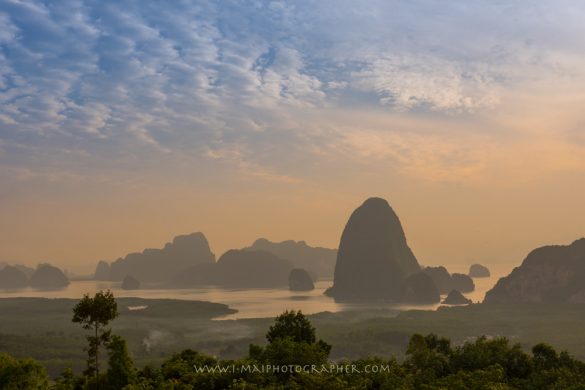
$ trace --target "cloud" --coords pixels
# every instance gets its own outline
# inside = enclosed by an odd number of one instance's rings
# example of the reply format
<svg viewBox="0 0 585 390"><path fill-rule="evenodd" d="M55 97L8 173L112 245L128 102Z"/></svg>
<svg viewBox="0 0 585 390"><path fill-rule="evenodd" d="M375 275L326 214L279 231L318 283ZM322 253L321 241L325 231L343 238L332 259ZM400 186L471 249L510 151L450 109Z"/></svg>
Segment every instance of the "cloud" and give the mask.
<svg viewBox="0 0 585 390"><path fill-rule="evenodd" d="M251 159L244 151L237 149L222 148L224 149L209 149L205 154L207 158L214 160L220 160L232 164L238 168L238 173L244 178L249 178L258 179L264 181L291 184L298 184L302 182L302 180L293 176L275 173L272 169L263 167L251 162Z"/></svg>
<svg viewBox="0 0 585 390"><path fill-rule="evenodd" d="M575 86L585 80L582 52L580 20L575 17L584 7L567 2L532 1L453 3L431 0L407 2L369 1L366 5L349 1L295 2L164 2L67 0L63 1L6 1L0 4L0 138L3 142L4 164L32 170L59 157L68 169L112 169L107 160L138 171L148 163L171 166L179 161L225 163L255 179L295 183L323 157L345 159L341 138L365 159L369 153L385 155L389 149L405 149L392 155L401 172L424 172L412 166L443 166L450 171L475 172L478 166L467 158L421 157L430 144L456 157L465 139L454 141L448 124L431 130L372 134L359 126L336 133L344 124L330 112L372 110L387 113L390 121L396 113L424 119L447 114L454 121L477 121L470 133L482 132L490 122L484 119L510 107L510 94L535 83L548 86L553 97L558 79ZM22 144L47 151L27 158L17 153ZM64 150L78 149L83 157L60 153ZM239 151L237 158L228 151Z"/></svg>
<svg viewBox="0 0 585 390"><path fill-rule="evenodd" d="M358 160L362 159L374 164L388 162L397 167L400 172L408 176L422 178L431 182L462 183L474 182L485 169L488 155L487 150L492 149L492 145L486 144L483 151L470 146L468 140L456 142L447 137L434 135L406 134L390 132L363 131L358 133L348 133L339 146L348 154Z"/></svg>
<svg viewBox="0 0 585 390"><path fill-rule="evenodd" d="M497 88L496 78L476 64L459 64L427 56L408 57L393 57L377 59L365 68L353 74L355 88L368 91L375 90L380 97L380 104L389 105L400 111L406 111L418 107L425 106L434 111L474 111L479 109L494 108L499 102L496 90Z"/></svg>

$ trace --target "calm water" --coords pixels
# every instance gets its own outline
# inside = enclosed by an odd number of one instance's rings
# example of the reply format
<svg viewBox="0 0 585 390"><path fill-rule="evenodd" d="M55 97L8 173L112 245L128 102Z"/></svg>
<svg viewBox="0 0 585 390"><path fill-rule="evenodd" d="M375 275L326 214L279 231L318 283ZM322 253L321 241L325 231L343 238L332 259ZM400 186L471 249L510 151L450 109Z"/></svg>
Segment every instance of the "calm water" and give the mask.
<svg viewBox="0 0 585 390"><path fill-rule="evenodd" d="M235 314L221 318L227 319L265 317L274 317L288 309L302 310L306 315L325 311L336 312L346 310L379 309L391 309L406 310L415 308L420 309L434 310L440 304L428 305L401 305L379 304L372 305L356 304L345 304L337 303L322 293L332 285L332 281L317 281L315 290L308 292L292 292L287 289L261 289L231 290L210 288L176 289L144 289L128 291L120 289L120 282L84 281L73 281L66 289L55 291L38 291L30 289L14 291L0 291L0 297L22 297L81 298L84 293L92 294L100 290L111 289L117 297L128 297L159 298L208 301L226 304L230 307L239 310ZM493 277L487 278L474 279L476 290L466 296L476 302L483 300L486 291L490 289L500 276L506 274L508 270L501 272L493 273Z"/></svg>

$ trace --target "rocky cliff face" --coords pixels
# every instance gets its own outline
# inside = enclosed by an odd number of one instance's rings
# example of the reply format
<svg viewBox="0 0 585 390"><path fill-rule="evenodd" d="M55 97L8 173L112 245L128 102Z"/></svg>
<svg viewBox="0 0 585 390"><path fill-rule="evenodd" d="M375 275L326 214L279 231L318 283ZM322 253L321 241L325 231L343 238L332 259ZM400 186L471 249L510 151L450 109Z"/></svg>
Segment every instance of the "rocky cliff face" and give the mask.
<svg viewBox="0 0 585 390"><path fill-rule="evenodd" d="M444 304L451 305L465 305L470 304L473 302L471 300L467 298L460 292L456 290L452 290L448 295L443 301L442 303Z"/></svg>
<svg viewBox="0 0 585 390"><path fill-rule="evenodd" d="M416 304L429 304L438 303L440 300L440 296L439 291L432 279L432 278L423 272L419 272L406 278L405 283L403 299L404 302Z"/></svg>
<svg viewBox="0 0 585 390"><path fill-rule="evenodd" d="M435 267L425 267L423 272L432 278L435 283L441 294L445 294L453 289L452 284L452 280L451 275L445 267L441 266L437 266Z"/></svg>
<svg viewBox="0 0 585 390"><path fill-rule="evenodd" d="M470 267L468 275L473 278L480 278L489 277L491 276L490 272L488 268L480 264L472 264Z"/></svg>
<svg viewBox="0 0 585 390"><path fill-rule="evenodd" d="M475 285L471 277L467 275L458 273L453 273L451 276L452 284L452 288L461 292L466 293L471 292L475 290Z"/></svg>
<svg viewBox="0 0 585 390"><path fill-rule="evenodd" d="M292 291L309 291L314 289L314 285L313 281L311 277L307 271L303 269L295 268L297 269L292 269L289 275L289 289Z"/></svg>
<svg viewBox="0 0 585 390"><path fill-rule="evenodd" d="M121 288L125 290L135 290L140 288L140 283L137 279L130 275L128 275L124 277L124 278L121 285Z"/></svg>
<svg viewBox="0 0 585 390"><path fill-rule="evenodd" d="M259 251L230 250L221 256L217 263L203 264L181 271L174 278L171 286L180 287L205 286L215 286L225 288L270 288L287 286L289 274L293 265L287 260L281 259L271 253Z"/></svg>
<svg viewBox="0 0 585 390"><path fill-rule="evenodd" d="M110 267L108 263L104 261L99 261L96 267L96 270L94 276L94 280L102 281L111 279L110 278Z"/></svg>
<svg viewBox="0 0 585 390"><path fill-rule="evenodd" d="M217 278L216 285L228 287L247 288L260 288L283 287L288 285L288 277L292 268L292 264L287 260L281 259L273 254L261 251L252 251L230 250L221 256L217 263Z"/></svg>
<svg viewBox="0 0 585 390"><path fill-rule="evenodd" d="M0 271L0 290L5 289L17 289L24 288L28 286L28 278L26 274L15 266L5 265Z"/></svg>
<svg viewBox="0 0 585 390"><path fill-rule="evenodd" d="M547 246L536 249L529 254L520 266L514 269L508 276L501 278L493 288L486 293L484 303L585 303L585 243L585 237L567 246Z"/></svg>
<svg viewBox="0 0 585 390"><path fill-rule="evenodd" d="M32 268L19 264L15 264L14 267L21 271L29 278L31 277L35 270L36 269Z"/></svg>
<svg viewBox="0 0 585 390"><path fill-rule="evenodd" d="M69 281L65 274L58 268L47 264L40 264L37 268L31 277L30 282L30 286L37 289L44 290L51 290L64 288L69 285Z"/></svg>
<svg viewBox="0 0 585 390"><path fill-rule="evenodd" d="M270 252L283 259L287 259L296 267L304 269L315 276L319 279L331 279L334 272L337 250L320 247L312 247L307 245L305 241L294 241L290 240L281 242L272 242L266 239L262 238L255 241L252 246L243 249L250 250Z"/></svg>
<svg viewBox="0 0 585 390"><path fill-rule="evenodd" d="M179 271L192 267L197 264L206 263L214 263L215 257L211 251L207 240L202 233L195 233L191 234L179 236L175 237L171 243L167 243L163 249L146 249L141 253L133 253L117 260L110 265L110 279L116 281L120 281L127 275L132 275L143 282L167 282Z"/></svg>
<svg viewBox="0 0 585 390"><path fill-rule="evenodd" d="M334 276L334 285L325 293L339 300L382 300L399 301L403 299L406 278L420 271L420 267L414 255L408 245L399 219L386 200L379 198L370 198L354 211L346 225L341 238L337 258Z"/></svg>
<svg viewBox="0 0 585 390"><path fill-rule="evenodd" d="M461 292L471 292L475 290L475 285L472 279L467 275L456 273L450 274L446 268L442 266L435 267L428 267L424 268L423 272L432 278L438 288L440 293L445 294L453 290L457 290Z"/></svg>

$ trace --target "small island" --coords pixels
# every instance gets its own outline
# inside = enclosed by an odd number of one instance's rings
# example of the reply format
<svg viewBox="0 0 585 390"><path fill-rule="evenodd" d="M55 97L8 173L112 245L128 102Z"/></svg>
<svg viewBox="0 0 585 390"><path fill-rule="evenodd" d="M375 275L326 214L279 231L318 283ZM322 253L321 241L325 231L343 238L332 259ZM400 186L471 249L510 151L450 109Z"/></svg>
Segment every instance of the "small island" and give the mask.
<svg viewBox="0 0 585 390"><path fill-rule="evenodd" d="M314 289L314 284L312 279L308 272L304 269L300 268L292 269L289 275L289 289L292 291L310 291Z"/></svg>
<svg viewBox="0 0 585 390"><path fill-rule="evenodd" d="M126 275L123 280L121 286L122 289L127 290L136 290L140 288L140 281L130 275Z"/></svg>
<svg viewBox="0 0 585 390"><path fill-rule="evenodd" d="M66 275L60 269L49 264L40 264L30 278L30 286L36 289L43 290L58 290L67 287L70 283Z"/></svg>
<svg viewBox="0 0 585 390"><path fill-rule="evenodd" d="M490 270L486 267L480 264L472 264L470 267L468 274L471 278L486 278L491 276Z"/></svg>
<svg viewBox="0 0 585 390"><path fill-rule="evenodd" d="M17 289L26 288L28 284L28 279L25 273L16 267L8 265L0 270L0 290L4 289L8 290L13 289Z"/></svg>
<svg viewBox="0 0 585 390"><path fill-rule="evenodd" d="M465 305L470 304L473 302L472 301L464 296L460 291L456 290L452 290L448 295L443 301L442 303L444 304L451 305Z"/></svg>

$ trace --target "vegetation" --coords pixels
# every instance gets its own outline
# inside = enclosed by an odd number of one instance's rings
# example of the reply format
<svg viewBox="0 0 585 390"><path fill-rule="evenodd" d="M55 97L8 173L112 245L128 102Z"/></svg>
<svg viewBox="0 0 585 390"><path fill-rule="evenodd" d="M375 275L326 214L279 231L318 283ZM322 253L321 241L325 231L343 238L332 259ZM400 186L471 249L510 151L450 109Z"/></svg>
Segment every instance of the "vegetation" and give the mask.
<svg viewBox="0 0 585 390"><path fill-rule="evenodd" d="M33 359L17 359L7 354L0 354L0 389L49 389L59 390L96 389L234 389L426 389L585 389L585 363L574 358L567 352L559 353L549 345L540 343L533 347L531 353L525 352L520 344L512 344L504 337L481 337L456 346L447 338L429 334L425 336L416 334L409 338L405 359L401 362L393 358L370 357L354 360L344 360L333 363L330 359L331 346L317 337L315 328L301 312L287 311L276 318L266 334L267 346L250 345L248 356L237 359L220 359L188 349L172 355L158 367L148 365L140 369L136 369L125 339L105 328L118 314L116 302L111 292L99 292L93 299L86 295L73 309L73 320L96 333L89 337L89 356L88 367L82 375L76 376L72 369L66 369L54 382L50 383L44 367ZM99 345L105 345L108 352L108 368L104 374L99 374L99 361L97 357Z"/></svg>
<svg viewBox="0 0 585 390"><path fill-rule="evenodd" d="M110 323L112 333L117 334L125 339L137 366L142 367L147 364L160 364L171 354L187 346L218 356L233 343L233 337L239 337L236 354L246 355L250 342L262 342L261 328L267 329L269 320L257 325L259 337L247 338L249 327L230 321L213 321L212 318L231 314L236 311L223 304L206 302L165 299L116 298L120 315L116 320ZM0 350L18 358L32 357L40 362L46 369L50 377L55 377L61 374L65 368L70 367L78 374L87 367L87 352L79 346L87 343L86 338L88 332L76 323L71 322L72 311L78 300L68 299L22 298L0 298Z"/></svg>
<svg viewBox="0 0 585 390"><path fill-rule="evenodd" d="M0 353L0 389L6 390L27 389L42 389L48 387L49 379L44 367L34 360L29 358L21 359L17 359L5 353Z"/></svg>
<svg viewBox="0 0 585 390"><path fill-rule="evenodd" d="M131 298L117 298L120 317L110 323L112 331L98 378L83 373L85 331L69 320L76 301L64 299L16 298L0 300L0 350L9 354L0 354L0 388L17 388L92 389L99 385L99 389L284 388L388 388L419 389L458 388L585 389L582 345L585 316L581 306L526 306L474 305L430 311L409 311L398 314L382 310L317 314L308 317L298 312L285 312L274 321L267 319L217 321L212 318L234 312L224 305L201 302ZM290 366L329 366L333 363L353 369L328 372L261 372L262 367ZM567 352L559 352L539 340L569 349L577 358ZM195 370L206 365L214 369L209 372ZM375 366L379 372L365 372ZM475 338L479 334L489 335L482 338ZM192 348L176 354L185 347ZM239 367L258 367L253 370Z"/></svg>
<svg viewBox="0 0 585 390"><path fill-rule="evenodd" d="M274 325L270 326L269 330L266 336L268 344L265 348L255 345L250 345L249 358L256 362L272 366L287 366L294 365L303 366L326 365L331 350L331 346L322 340L316 340L315 329L307 318L299 311L286 311L276 318ZM290 373L286 372L284 377L288 377Z"/></svg>
<svg viewBox="0 0 585 390"><path fill-rule="evenodd" d="M92 298L87 294L83 297L73 309L73 315L72 322L81 324L84 329L93 331L91 335L86 336L89 345L87 349L88 354L87 367L85 373L88 376L95 375L96 384L99 388L99 349L101 345L106 345L112 342L111 337L111 329L105 328L109 323L119 315L116 301L112 292L108 290L107 292L100 291Z"/></svg>
<svg viewBox="0 0 585 390"><path fill-rule="evenodd" d="M108 368L106 380L110 388L121 389L127 385L136 382L136 370L134 367L132 359L128 351L127 345L125 340L119 336L113 335L107 346L109 359L108 362Z"/></svg>

